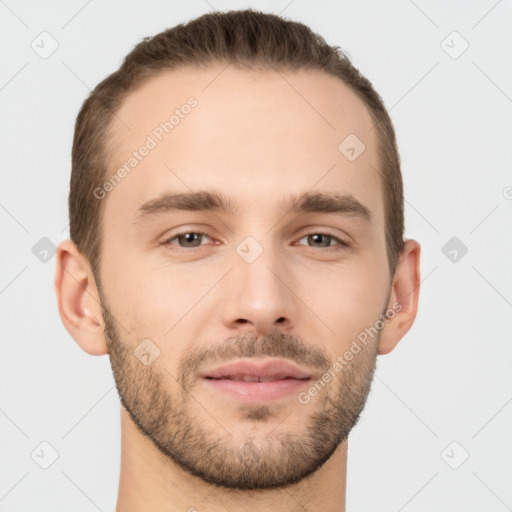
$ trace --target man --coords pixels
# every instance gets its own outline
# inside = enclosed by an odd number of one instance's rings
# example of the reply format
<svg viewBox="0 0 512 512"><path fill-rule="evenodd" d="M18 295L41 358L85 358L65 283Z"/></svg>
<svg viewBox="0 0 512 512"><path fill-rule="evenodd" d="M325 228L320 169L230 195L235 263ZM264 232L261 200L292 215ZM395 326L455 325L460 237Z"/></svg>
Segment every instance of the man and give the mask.
<svg viewBox="0 0 512 512"><path fill-rule="evenodd" d="M393 126L379 96L340 50L331 47L304 25L250 10L209 14L142 41L126 58L119 70L100 83L81 107L75 131L69 204L71 239L59 246L55 283L62 322L81 348L91 355L109 354L121 402L122 454L117 511L298 511L344 512L348 437L366 402L378 355L390 352L411 327L418 309L420 244L404 239L402 182Z"/></svg>

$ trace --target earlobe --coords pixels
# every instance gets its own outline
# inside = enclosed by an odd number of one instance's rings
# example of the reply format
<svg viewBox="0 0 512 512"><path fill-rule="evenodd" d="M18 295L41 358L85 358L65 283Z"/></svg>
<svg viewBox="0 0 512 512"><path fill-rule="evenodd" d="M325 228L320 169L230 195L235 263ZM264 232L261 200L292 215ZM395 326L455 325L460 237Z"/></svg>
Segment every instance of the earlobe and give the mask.
<svg viewBox="0 0 512 512"><path fill-rule="evenodd" d="M388 308L395 311L393 318L389 320L382 330L379 344L378 353L381 355L391 352L402 338L410 329L415 319L417 312L419 298L420 282L420 255L421 249L419 243L414 240L406 240L405 245L394 275Z"/></svg>
<svg viewBox="0 0 512 512"><path fill-rule="evenodd" d="M101 306L99 300L99 296L89 262L80 252L74 243L70 240L66 240L59 245L56 256L55 287L60 317L66 329L84 351L92 355L102 355L108 353L108 347L104 335Z"/></svg>

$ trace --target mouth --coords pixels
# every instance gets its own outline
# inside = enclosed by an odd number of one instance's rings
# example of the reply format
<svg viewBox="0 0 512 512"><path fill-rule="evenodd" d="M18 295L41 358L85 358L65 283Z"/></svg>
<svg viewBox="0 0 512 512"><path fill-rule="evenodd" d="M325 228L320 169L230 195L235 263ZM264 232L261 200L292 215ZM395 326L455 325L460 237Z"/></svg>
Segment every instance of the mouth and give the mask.
<svg viewBox="0 0 512 512"><path fill-rule="evenodd" d="M208 379L219 380L229 380L247 382L268 382L284 380L288 379L301 380L309 380L309 378L296 379L293 377L283 375L279 375L267 377L256 376L252 375L240 374L242 375L230 375L223 377L216 378L214 377L204 377Z"/></svg>
<svg viewBox="0 0 512 512"><path fill-rule="evenodd" d="M236 361L204 372L201 376L203 382L216 391L241 401L254 403L259 402L266 402L285 398L297 392L311 380L312 374L285 360L270 359L259 363L252 360Z"/></svg>

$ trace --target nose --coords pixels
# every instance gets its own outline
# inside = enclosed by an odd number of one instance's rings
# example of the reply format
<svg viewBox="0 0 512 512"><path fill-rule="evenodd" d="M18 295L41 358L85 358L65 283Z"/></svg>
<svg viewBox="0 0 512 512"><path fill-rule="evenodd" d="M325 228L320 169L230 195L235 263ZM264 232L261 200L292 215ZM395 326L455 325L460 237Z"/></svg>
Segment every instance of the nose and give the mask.
<svg viewBox="0 0 512 512"><path fill-rule="evenodd" d="M257 336L269 334L277 329L284 330L291 330L296 326L297 304L297 298L293 291L294 287L293 274L283 261L278 258L268 247L254 262L250 263L240 259L224 281L224 287L223 322L230 330L235 330L239 333L249 333Z"/></svg>

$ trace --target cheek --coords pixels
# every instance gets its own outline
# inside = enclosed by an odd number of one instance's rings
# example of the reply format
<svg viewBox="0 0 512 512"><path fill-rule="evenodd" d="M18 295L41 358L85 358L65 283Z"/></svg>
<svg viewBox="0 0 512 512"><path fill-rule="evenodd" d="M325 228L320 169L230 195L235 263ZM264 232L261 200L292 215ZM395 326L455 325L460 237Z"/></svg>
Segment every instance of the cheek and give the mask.
<svg viewBox="0 0 512 512"><path fill-rule="evenodd" d="M388 290L387 275L383 273L379 262L374 260L363 262L359 265L337 266L309 272L301 272L299 280L301 291L299 296L308 298L303 300L308 308L315 312L319 319L317 323L321 329L324 323L329 329L325 328L326 339L331 338L336 346L337 353L341 346L348 345L362 330L373 325L378 319L385 305Z"/></svg>
<svg viewBox="0 0 512 512"><path fill-rule="evenodd" d="M175 326L179 328L181 320L189 316L194 317L194 307L208 292L215 282L211 269L168 264L153 268L146 259L124 258L121 264L110 265L108 274L104 279L108 302L112 305L113 313L134 336L153 337L157 340L165 340L164 335Z"/></svg>

